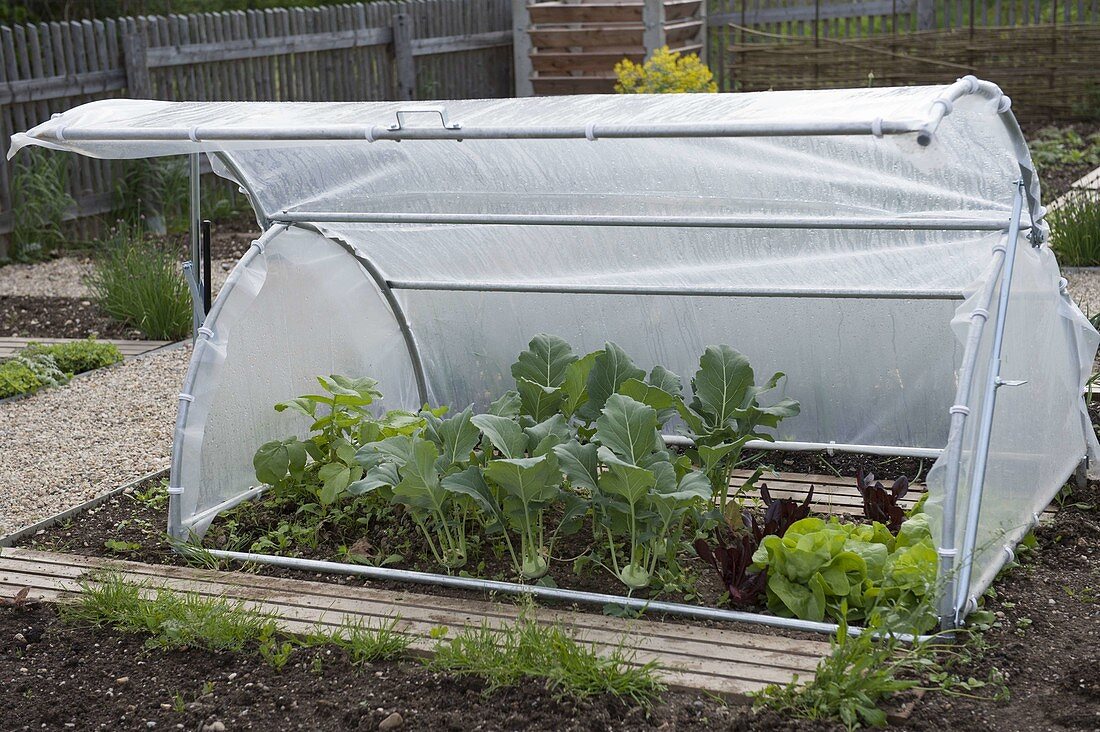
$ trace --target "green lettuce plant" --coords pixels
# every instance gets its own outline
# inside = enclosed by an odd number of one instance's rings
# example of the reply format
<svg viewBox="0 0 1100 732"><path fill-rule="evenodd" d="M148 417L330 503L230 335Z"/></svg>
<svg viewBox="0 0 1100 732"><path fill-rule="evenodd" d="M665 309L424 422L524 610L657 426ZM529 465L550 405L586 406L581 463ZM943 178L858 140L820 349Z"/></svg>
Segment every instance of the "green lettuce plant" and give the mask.
<svg viewBox="0 0 1100 732"><path fill-rule="evenodd" d="M924 600L932 591L936 575L937 560L926 515L920 514L904 522L896 537L882 524L875 522L869 525L842 523L835 519L805 518L791 525L783 536L766 536L753 557L755 568L767 571L768 610L778 615L820 621L828 616L839 622L863 620L873 616L910 615L919 608L929 606ZM925 629L933 626L936 618L929 616L918 621Z"/></svg>

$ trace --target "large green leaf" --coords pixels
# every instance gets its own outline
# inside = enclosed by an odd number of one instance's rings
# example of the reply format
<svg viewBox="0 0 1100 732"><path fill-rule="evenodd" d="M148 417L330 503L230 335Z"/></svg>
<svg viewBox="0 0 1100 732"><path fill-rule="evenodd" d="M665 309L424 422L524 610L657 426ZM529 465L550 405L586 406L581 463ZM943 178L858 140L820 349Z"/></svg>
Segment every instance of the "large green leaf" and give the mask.
<svg viewBox="0 0 1100 732"><path fill-rule="evenodd" d="M657 413L658 423L662 425L674 416L677 411L677 405L681 398L677 395L673 395L654 385L645 383L639 379L633 378L624 382L619 388L619 393L628 396L633 399L655 409Z"/></svg>
<svg viewBox="0 0 1100 732"><path fill-rule="evenodd" d="M482 511L502 522L503 518L496 498L485 481L481 469L475 466L471 466L462 471L444 477L441 482L441 486L446 490L455 493L466 495L473 499Z"/></svg>
<svg viewBox="0 0 1100 732"><path fill-rule="evenodd" d="M440 486L436 462L439 457L439 452L435 444L428 440L418 439L414 442L410 459L400 470L401 480L394 490L394 501L425 510L438 512L443 510L447 494Z"/></svg>
<svg viewBox="0 0 1100 732"><path fill-rule="evenodd" d="M289 451L286 442L277 440L263 444L254 455L253 462L256 477L261 483L273 485L285 478L288 472L290 461Z"/></svg>
<svg viewBox="0 0 1100 732"><path fill-rule="evenodd" d="M660 365L656 365L652 370L647 380L649 384L658 388L674 396L680 396L682 393L682 382L680 376Z"/></svg>
<svg viewBox="0 0 1100 732"><path fill-rule="evenodd" d="M512 365L511 372L517 383L524 380L543 387L560 387L564 381L567 367L577 359L568 343L554 335L538 334L529 342L528 349L520 353L517 362Z"/></svg>
<svg viewBox="0 0 1100 732"><path fill-rule="evenodd" d="M753 386L754 374L747 357L727 345L709 346L700 359L700 367L693 380L694 399L693 406L702 413L711 427L724 427L742 405L747 392Z"/></svg>
<svg viewBox="0 0 1100 732"><path fill-rule="evenodd" d="M365 444L356 452L355 459L359 464L368 469L383 462L392 462L402 467L411 459L413 450L413 438L406 435L397 435L380 441Z"/></svg>
<svg viewBox="0 0 1100 732"><path fill-rule="evenodd" d="M485 436L490 442L505 458L522 458L525 454L528 441L527 436L517 422L509 418L492 414L479 414L472 417L472 422Z"/></svg>
<svg viewBox="0 0 1100 732"><path fill-rule="evenodd" d="M654 486L657 478L652 471L625 462L620 459L606 447L600 447L598 451L599 460L607 466L607 471L599 475L598 486L600 491L620 497L633 506L643 500Z"/></svg>
<svg viewBox="0 0 1100 732"><path fill-rule="evenodd" d="M445 470L452 465L469 462L471 453L476 448L481 436L478 428L472 422L472 406L468 406L465 410L453 416L434 425L436 434L439 440L441 468Z"/></svg>
<svg viewBox="0 0 1100 732"><path fill-rule="evenodd" d="M560 467L573 486L595 491L599 474L597 454L597 446L592 443L581 444L576 439L554 446L553 451L558 458Z"/></svg>
<svg viewBox="0 0 1100 732"><path fill-rule="evenodd" d="M657 429L657 414L655 409L622 394L614 394L607 399L601 415L596 422L595 440L629 463L637 465L643 457L653 452L660 439Z"/></svg>
<svg viewBox="0 0 1100 732"><path fill-rule="evenodd" d="M341 493L348 487L352 479L352 469L341 463L331 463L321 466L317 474L322 483L322 489L319 496L322 505L331 505Z"/></svg>
<svg viewBox="0 0 1100 732"><path fill-rule="evenodd" d="M597 351L588 354L581 358L569 364L566 370L564 380L561 387L564 398L561 407L566 416L571 416L579 410L588 400L587 381L596 359L601 352Z"/></svg>
<svg viewBox="0 0 1100 732"><path fill-rule="evenodd" d="M528 451L532 457L545 454L554 446L565 442L573 435L564 416L558 412L548 418L532 426L525 428L524 431L528 437Z"/></svg>
<svg viewBox="0 0 1100 732"><path fill-rule="evenodd" d="M362 478L349 484L347 488L348 493L354 495L363 495L377 490L381 488L393 488L401 481L396 463L381 463L367 470Z"/></svg>
<svg viewBox="0 0 1100 732"><path fill-rule="evenodd" d="M485 466L484 473L486 478L501 488L505 494L516 499L528 514L540 505L553 500L558 494L562 476L553 452L539 457L529 458L492 460Z"/></svg>
<svg viewBox="0 0 1100 732"><path fill-rule="evenodd" d="M520 378L515 381L520 396L522 412L530 416L537 422L545 420L560 410L564 397L561 387L543 386L524 378Z"/></svg>
<svg viewBox="0 0 1100 732"><path fill-rule="evenodd" d="M589 421L598 418L605 403L610 396L618 391L619 387L627 380L633 378L641 379L646 375L643 370L635 366L627 354L616 344L607 342L603 351L597 353L587 380L588 401L580 408L578 415Z"/></svg>
<svg viewBox="0 0 1100 732"><path fill-rule="evenodd" d="M514 418L520 414L521 404L521 399L519 393L514 390L507 391L489 405L488 413L492 415Z"/></svg>
<svg viewBox="0 0 1100 732"><path fill-rule="evenodd" d="M328 377L318 376L317 379L325 390L335 395L352 398L352 403L363 405L369 404L383 396L378 389L378 381L368 377L352 378L340 375L332 375Z"/></svg>

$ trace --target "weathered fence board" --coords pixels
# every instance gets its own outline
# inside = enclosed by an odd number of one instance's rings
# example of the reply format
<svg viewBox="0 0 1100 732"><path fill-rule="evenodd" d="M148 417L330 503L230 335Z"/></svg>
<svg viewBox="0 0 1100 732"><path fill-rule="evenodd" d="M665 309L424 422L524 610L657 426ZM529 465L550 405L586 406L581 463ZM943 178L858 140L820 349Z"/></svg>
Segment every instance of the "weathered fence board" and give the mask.
<svg viewBox="0 0 1100 732"><path fill-rule="evenodd" d="M118 97L208 101L356 101L417 98L500 97L513 93L511 0L408 0L315 8L273 9L0 27L0 140L7 149L11 135L45 120L52 114L95 99ZM68 188L76 203L71 218L101 214L108 210L120 164L71 156ZM0 235L12 231L11 163L0 167ZM393 20L400 13L410 20L407 32L395 40Z"/></svg>

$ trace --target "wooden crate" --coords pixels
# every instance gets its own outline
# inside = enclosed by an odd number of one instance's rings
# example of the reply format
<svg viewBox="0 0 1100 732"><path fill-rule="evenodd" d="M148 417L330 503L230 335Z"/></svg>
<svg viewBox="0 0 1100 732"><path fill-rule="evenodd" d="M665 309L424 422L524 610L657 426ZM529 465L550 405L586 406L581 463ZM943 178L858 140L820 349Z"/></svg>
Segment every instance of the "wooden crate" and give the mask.
<svg viewBox="0 0 1100 732"><path fill-rule="evenodd" d="M703 0L592 0L540 2L530 3L526 0L514 0L516 96L613 92L615 82L614 66L625 58L640 63L654 50L666 45L673 50L705 56L706 4Z"/></svg>

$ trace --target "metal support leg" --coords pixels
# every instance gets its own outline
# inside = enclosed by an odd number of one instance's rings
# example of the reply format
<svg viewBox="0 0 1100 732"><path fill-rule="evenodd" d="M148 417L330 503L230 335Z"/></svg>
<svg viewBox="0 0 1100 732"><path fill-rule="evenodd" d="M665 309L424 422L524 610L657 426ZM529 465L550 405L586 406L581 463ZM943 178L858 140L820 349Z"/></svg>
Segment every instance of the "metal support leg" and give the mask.
<svg viewBox="0 0 1100 732"><path fill-rule="evenodd" d="M964 534L957 582L954 594L954 623L956 627L960 626L976 600L970 597L970 586L977 541L980 513L989 452L997 391L1001 386L1010 385L1000 376L1002 348L1018 240L1024 192L1022 180L1017 181L1011 223L1005 244L1005 260L1003 268L987 379L973 460L966 528Z"/></svg>
<svg viewBox="0 0 1100 732"><path fill-rule="evenodd" d="M193 299L197 293L198 299L194 304L193 333L193 340L197 335L197 331L202 322L198 313L203 312L202 292L203 286L200 264L202 260L201 241L201 221L200 158L199 154L189 154L190 209L189 213L190 253L190 260L192 264L192 273L198 286L198 292L192 291Z"/></svg>

